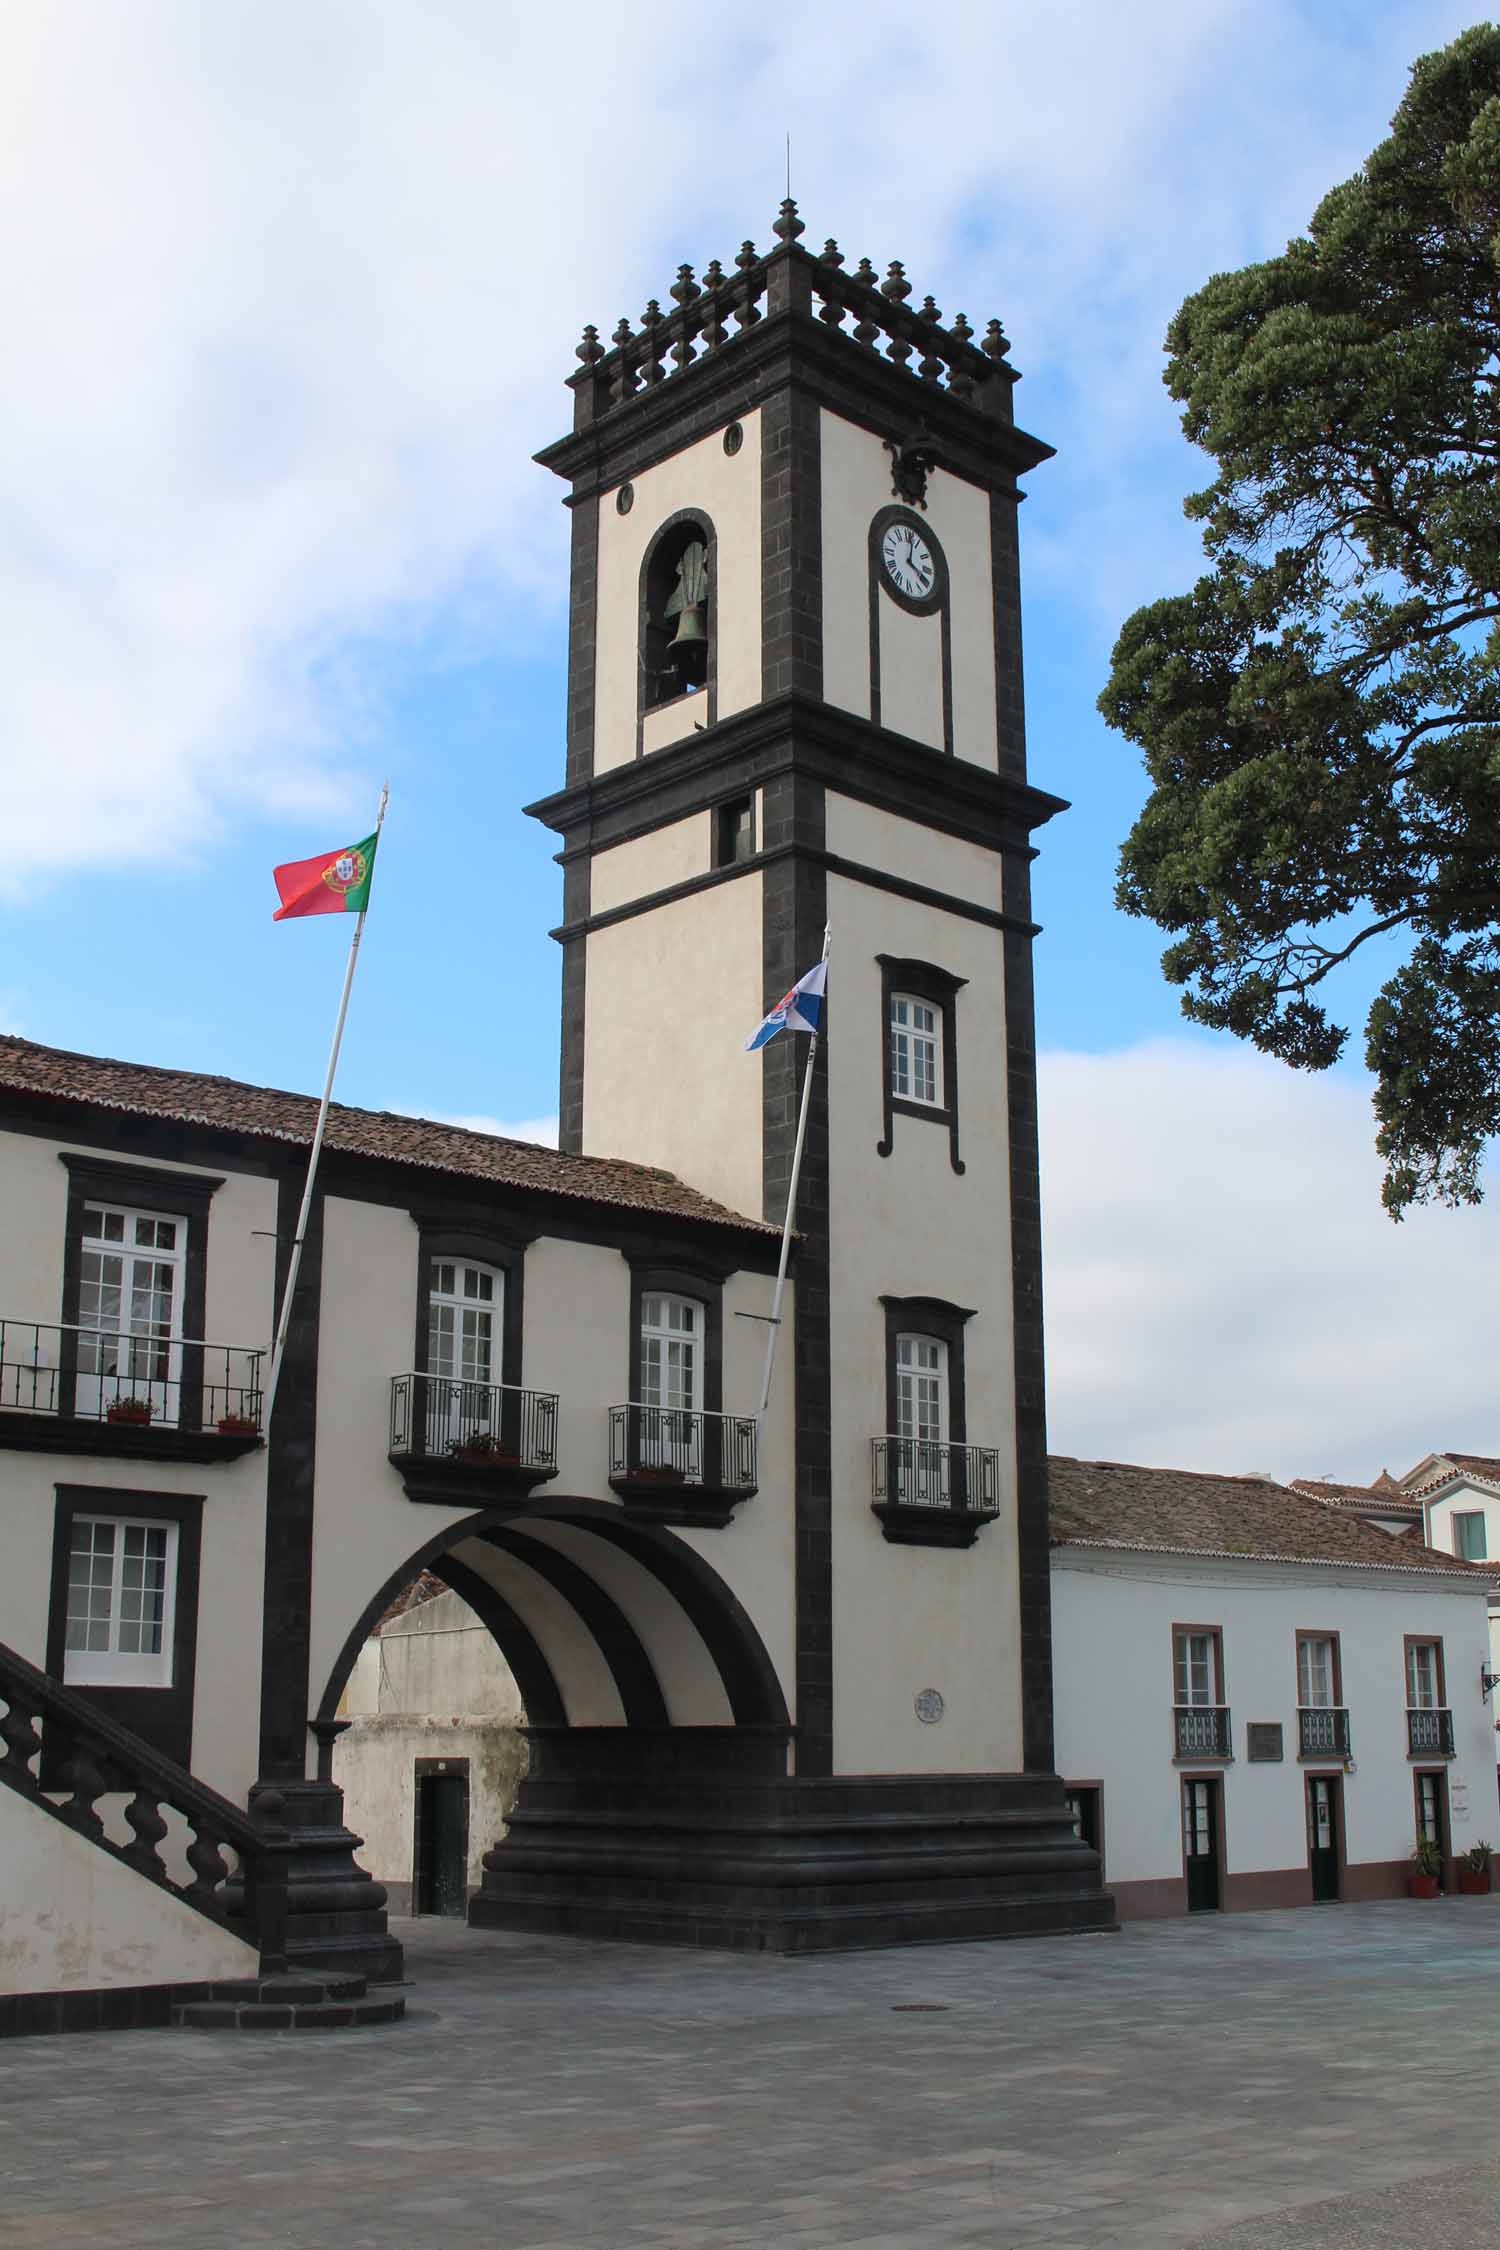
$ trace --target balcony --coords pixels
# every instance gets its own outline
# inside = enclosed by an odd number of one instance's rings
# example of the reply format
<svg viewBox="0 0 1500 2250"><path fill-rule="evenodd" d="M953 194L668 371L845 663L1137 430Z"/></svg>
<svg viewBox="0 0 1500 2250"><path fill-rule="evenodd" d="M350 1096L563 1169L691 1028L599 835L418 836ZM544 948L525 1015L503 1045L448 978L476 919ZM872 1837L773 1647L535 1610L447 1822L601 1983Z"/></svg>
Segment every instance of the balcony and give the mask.
<svg viewBox="0 0 1500 2250"><path fill-rule="evenodd" d="M1175 1757L1180 1760L1197 1759L1228 1759L1233 1756L1229 1707L1204 1705L1174 1706L1174 1723Z"/></svg>
<svg viewBox="0 0 1500 2250"><path fill-rule="evenodd" d="M754 1495L757 1488L757 1427L754 1418L717 1413L701 1413L633 1402L610 1408L610 1484L637 1520L720 1529L730 1521L736 1504Z"/></svg>
<svg viewBox="0 0 1500 2250"><path fill-rule="evenodd" d="M1427 1708L1409 1708L1407 1712L1408 1756L1454 1757L1454 1740L1451 1708L1431 1707Z"/></svg>
<svg viewBox="0 0 1500 2250"><path fill-rule="evenodd" d="M1329 1757L1344 1758L1350 1754L1349 1714L1346 1708L1331 1706L1298 1706L1299 1758Z"/></svg>
<svg viewBox="0 0 1500 2250"><path fill-rule="evenodd" d="M0 1447L156 1460L217 1461L241 1456L262 1444L262 1349L147 1333L0 1318Z"/></svg>
<svg viewBox="0 0 1500 2250"><path fill-rule="evenodd" d="M558 1403L556 1394L411 1372L391 1378L388 1458L402 1475L408 1498L414 1502L479 1509L507 1499L524 1497L559 1473L556 1454Z"/></svg>
<svg viewBox="0 0 1500 2250"><path fill-rule="evenodd" d="M873 1510L881 1522L884 1537L892 1543L968 1547L1000 1510L998 1449L892 1435L873 1440Z"/></svg>

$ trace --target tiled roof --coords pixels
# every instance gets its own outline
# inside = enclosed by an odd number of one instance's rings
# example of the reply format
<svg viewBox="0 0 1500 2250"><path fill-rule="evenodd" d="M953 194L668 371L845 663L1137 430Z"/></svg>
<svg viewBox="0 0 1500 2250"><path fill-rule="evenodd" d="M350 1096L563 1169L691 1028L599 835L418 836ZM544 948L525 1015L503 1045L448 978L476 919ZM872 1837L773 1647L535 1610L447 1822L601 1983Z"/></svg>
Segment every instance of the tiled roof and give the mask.
<svg viewBox="0 0 1500 2250"><path fill-rule="evenodd" d="M1388 1533L1265 1477L1220 1475L1051 1456L1049 1462L1051 1533L1055 1543L1148 1552L1293 1561L1361 1568L1426 1569L1484 1579L1489 1573L1410 1540L1394 1541Z"/></svg>
<svg viewBox="0 0 1500 2250"><path fill-rule="evenodd" d="M1380 1483L1370 1486L1351 1485L1323 1479L1293 1478L1289 1489L1303 1493L1329 1507L1372 1511L1383 1515L1421 1517L1421 1504L1394 1486Z"/></svg>
<svg viewBox="0 0 1500 2250"><path fill-rule="evenodd" d="M332 1105L324 1145L330 1149L494 1182L500 1185L767 1234L778 1230L723 1207L663 1170L620 1159L567 1155L550 1148L430 1120ZM310 1147L318 1105L315 1098L212 1076L71 1053L13 1037L0 1037L0 1089L236 1132Z"/></svg>

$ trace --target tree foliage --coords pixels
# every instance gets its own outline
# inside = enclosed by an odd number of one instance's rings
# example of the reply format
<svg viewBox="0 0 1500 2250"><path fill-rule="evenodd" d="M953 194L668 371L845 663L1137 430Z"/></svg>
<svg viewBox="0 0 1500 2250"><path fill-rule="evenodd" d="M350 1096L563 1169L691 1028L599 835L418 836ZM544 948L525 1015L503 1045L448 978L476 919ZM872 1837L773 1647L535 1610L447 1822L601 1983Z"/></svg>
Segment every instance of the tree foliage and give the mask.
<svg viewBox="0 0 1500 2250"><path fill-rule="evenodd" d="M1166 384L1219 474L1186 508L1201 524L1208 569L1190 592L1143 607L1121 629L1100 710L1143 751L1153 791L1121 852L1118 902L1173 934L1162 964L1192 1021L1232 1031L1291 1064L1318 1070L1335 1062L1349 1036L1324 1007L1323 983L1375 936L1398 932L1404 956L1370 1008L1366 1030L1388 1210L1397 1218L1413 1201L1477 1202L1483 1144L1500 1129L1500 99L1500 29L1481 25L1417 64L1387 141L1317 208L1307 235L1271 261L1215 277L1180 308L1168 331Z"/></svg>

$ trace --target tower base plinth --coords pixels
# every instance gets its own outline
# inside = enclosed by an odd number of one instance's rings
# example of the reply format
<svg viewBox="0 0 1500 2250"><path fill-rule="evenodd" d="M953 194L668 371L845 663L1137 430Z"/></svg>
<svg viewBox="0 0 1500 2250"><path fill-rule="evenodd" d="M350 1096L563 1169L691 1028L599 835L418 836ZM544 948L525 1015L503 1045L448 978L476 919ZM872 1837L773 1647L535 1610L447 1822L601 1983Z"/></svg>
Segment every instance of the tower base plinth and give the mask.
<svg viewBox="0 0 1500 2250"><path fill-rule="evenodd" d="M1114 1902L1101 1886L1098 1856L1076 1836L1057 1776L1020 1774L787 1777L785 1735L776 1729L532 1729L532 1764L504 1838L485 1856L483 1885L468 1910L474 1926L787 1953L1114 1929Z"/></svg>

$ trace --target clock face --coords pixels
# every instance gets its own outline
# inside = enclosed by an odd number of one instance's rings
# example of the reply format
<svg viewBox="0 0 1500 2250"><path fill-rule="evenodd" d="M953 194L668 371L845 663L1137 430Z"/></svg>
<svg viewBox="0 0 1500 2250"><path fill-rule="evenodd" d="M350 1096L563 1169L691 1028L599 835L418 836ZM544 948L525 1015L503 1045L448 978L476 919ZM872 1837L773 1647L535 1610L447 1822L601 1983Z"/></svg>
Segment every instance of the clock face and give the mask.
<svg viewBox="0 0 1500 2250"><path fill-rule="evenodd" d="M936 564L932 549L918 528L908 522L898 521L887 527L882 537L881 552L883 566L892 585L910 600L921 601L932 595L937 585Z"/></svg>

